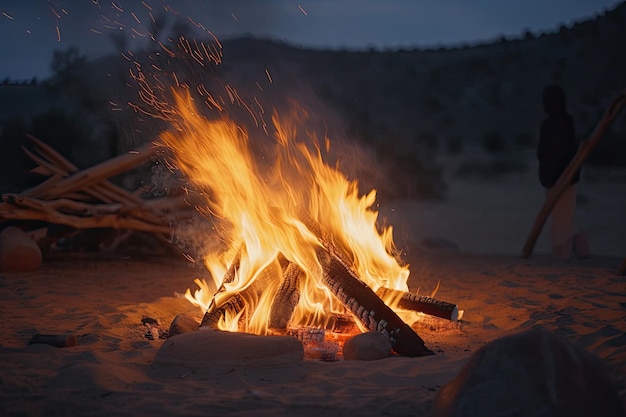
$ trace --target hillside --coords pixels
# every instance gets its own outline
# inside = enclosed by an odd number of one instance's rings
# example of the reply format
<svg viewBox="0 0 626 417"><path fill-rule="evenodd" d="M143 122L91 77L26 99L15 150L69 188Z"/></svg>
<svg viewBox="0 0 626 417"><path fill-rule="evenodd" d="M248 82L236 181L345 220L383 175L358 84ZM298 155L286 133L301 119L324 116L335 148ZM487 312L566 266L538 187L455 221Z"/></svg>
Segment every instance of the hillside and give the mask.
<svg viewBox="0 0 626 417"><path fill-rule="evenodd" d="M541 89L548 83L556 82L564 86L580 139L587 137L614 96L626 87L626 2L603 15L543 34L522 33L518 39L502 39L486 44L429 50L362 51L302 49L282 42L250 38L221 41L223 57L220 65L200 65L179 53L175 60L156 49L136 50L131 61L112 55L57 74L55 94L72 96L76 104L66 106L82 123L90 149L122 151L138 142L151 140L167 125L135 112L127 103L137 103L137 79L128 75L140 68L150 79L152 67L177 75L159 79L185 83L194 91L201 84L225 102L229 112L252 126L268 124L272 107L284 111L287 100L294 99L308 111L316 127L338 144L359 144L339 156L367 186L378 186L386 178L393 178L394 188L386 187L392 195L410 197L441 195L445 188L442 181L449 175L499 175L528 169L542 112L540 103ZM0 86L0 121L15 116L15 108L25 108L22 118L29 120L41 105L31 92L15 99L16 86ZM626 117L620 117L590 162L608 164L624 163L618 152L626 151L625 141L617 139L626 135ZM238 104L229 103L226 87L233 86L239 94ZM92 161L108 155L84 156L85 149L78 154ZM369 158L382 170L374 173ZM19 86L22 91L40 87ZM116 127L116 134L109 133L111 124Z"/></svg>

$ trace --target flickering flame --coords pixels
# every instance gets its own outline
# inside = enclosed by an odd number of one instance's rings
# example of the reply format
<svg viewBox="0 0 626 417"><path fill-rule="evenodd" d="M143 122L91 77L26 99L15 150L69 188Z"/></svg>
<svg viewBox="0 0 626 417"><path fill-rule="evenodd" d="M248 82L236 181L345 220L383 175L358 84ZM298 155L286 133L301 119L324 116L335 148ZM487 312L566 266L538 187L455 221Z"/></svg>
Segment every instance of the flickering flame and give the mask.
<svg viewBox="0 0 626 417"><path fill-rule="evenodd" d="M212 121L199 114L189 94L175 94L174 128L161 135L161 142L173 151L172 161L206 197L206 207L199 207L214 222L216 236L206 236L206 239L217 239L224 244L204 256L204 262L214 281L212 285L196 281L200 289L192 296L189 290L186 297L204 310L208 309L216 289L223 285L224 291L216 293L214 302L219 305L235 294L241 294L245 307L246 320L228 316L218 327L225 330L238 330L262 334L266 333L271 304L283 278L279 259L286 259L299 266L305 278L299 280L300 297L291 321L292 325L323 326L330 313L343 313L344 308L321 282L322 270L315 251L322 246L315 231L309 230L302 219L303 213L322 225L335 244L348 254L359 277L375 291L382 286L407 292L408 266L401 266L395 257L391 226L380 230L377 224L378 214L373 208L376 191L360 196L357 182L348 180L337 167L332 167L323 160L331 144L325 138L323 150L315 134L299 135L298 129L306 115L300 108L286 119L275 113L272 119L275 131L270 149L257 150L259 138L250 137L246 129L225 117ZM222 280L235 257L240 261L232 282L223 284ZM246 328L237 327L241 321Z"/></svg>

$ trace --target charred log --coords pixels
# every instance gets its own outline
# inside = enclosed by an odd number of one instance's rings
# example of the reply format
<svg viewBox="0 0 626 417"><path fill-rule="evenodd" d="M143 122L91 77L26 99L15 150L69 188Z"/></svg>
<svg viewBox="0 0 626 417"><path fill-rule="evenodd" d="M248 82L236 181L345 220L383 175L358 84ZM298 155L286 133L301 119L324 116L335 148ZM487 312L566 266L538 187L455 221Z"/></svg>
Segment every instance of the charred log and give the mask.
<svg viewBox="0 0 626 417"><path fill-rule="evenodd" d="M439 300L430 297L381 287L376 293L381 299L386 300L390 298L395 302L397 302L397 306L402 309L420 312L453 321L459 320L459 313L458 306L454 304Z"/></svg>
<svg viewBox="0 0 626 417"><path fill-rule="evenodd" d="M371 331L377 331L388 336L394 350L399 354L407 356L424 356L434 354L425 345L423 341L412 328L408 325L388 306L378 297L374 291L350 271L339 259L324 251L319 251L318 256L323 269L323 281L335 296L363 325Z"/></svg>
<svg viewBox="0 0 626 417"><path fill-rule="evenodd" d="M300 276L303 272L295 263L289 263L286 268L283 274L283 280L273 300L270 313L269 324L269 328L277 330L285 330L299 301L300 295L298 284Z"/></svg>
<svg viewBox="0 0 626 417"><path fill-rule="evenodd" d="M213 329L218 329L219 322L226 317L233 317L241 313L245 307L245 302L241 294L237 293L219 306L211 308L209 308L203 317L200 327L207 327Z"/></svg>

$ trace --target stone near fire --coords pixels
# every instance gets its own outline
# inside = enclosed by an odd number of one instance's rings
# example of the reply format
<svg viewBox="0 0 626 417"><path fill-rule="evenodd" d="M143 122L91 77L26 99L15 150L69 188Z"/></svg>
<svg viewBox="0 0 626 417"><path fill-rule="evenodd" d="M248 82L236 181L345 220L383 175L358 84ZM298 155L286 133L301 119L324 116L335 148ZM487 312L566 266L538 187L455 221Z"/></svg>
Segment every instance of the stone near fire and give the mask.
<svg viewBox="0 0 626 417"><path fill-rule="evenodd" d="M154 363L161 364L182 366L190 368L229 368L238 367L251 368L281 366L302 362L304 355L303 344L292 336L262 336L245 333L231 332L202 328L199 331L181 334L175 337L169 338L165 341L155 356Z"/></svg>
<svg viewBox="0 0 626 417"><path fill-rule="evenodd" d="M365 333L359 334L347 340L343 347L343 356L345 360L365 360L363 361L376 360L386 358L390 356L392 347L390 340L386 335L378 332L367 332Z"/></svg>
<svg viewBox="0 0 626 417"><path fill-rule="evenodd" d="M0 271L22 272L36 270L41 266L42 260L42 253L36 242L32 239L22 230L16 227L10 226L0 232Z"/></svg>
<svg viewBox="0 0 626 417"><path fill-rule="evenodd" d="M457 376L442 387L435 398L433 417L491 416L589 416L616 417L625 415L616 391L601 361L590 353L544 330L535 329L502 338L486 345L477 351Z"/></svg>
<svg viewBox="0 0 626 417"><path fill-rule="evenodd" d="M193 332L199 330L199 324L196 320L189 316L184 314L178 314L173 320L170 326L168 333L169 337L172 337L181 334Z"/></svg>

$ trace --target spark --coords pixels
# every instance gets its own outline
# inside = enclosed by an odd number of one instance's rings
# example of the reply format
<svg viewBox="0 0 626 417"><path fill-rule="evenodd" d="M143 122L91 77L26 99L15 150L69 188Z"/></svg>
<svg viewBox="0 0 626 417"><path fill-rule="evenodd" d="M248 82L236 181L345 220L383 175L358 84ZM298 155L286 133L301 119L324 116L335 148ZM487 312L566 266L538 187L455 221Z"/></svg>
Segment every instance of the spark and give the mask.
<svg viewBox="0 0 626 417"><path fill-rule="evenodd" d="M169 5L165 5L164 8L167 11L169 11L176 16L179 16L180 14L180 12L175 9L171 6Z"/></svg>
<svg viewBox="0 0 626 417"><path fill-rule="evenodd" d="M113 7L118 10L118 11L123 13L124 11L121 7L114 2L111 2L112 6Z"/></svg>
<svg viewBox="0 0 626 417"><path fill-rule="evenodd" d="M141 24L141 22L139 18L138 18L134 12L131 12L131 14L135 20L138 24Z"/></svg>
<svg viewBox="0 0 626 417"><path fill-rule="evenodd" d="M265 72L267 77L270 83L273 83L272 78L270 74L268 69L266 67Z"/></svg>
<svg viewBox="0 0 626 417"><path fill-rule="evenodd" d="M94 33L102 35L103 33L99 31L94 28L91 28L90 31Z"/></svg>
<svg viewBox="0 0 626 417"><path fill-rule="evenodd" d="M235 21L235 22L239 22L238 18L237 17L234 13L231 13L231 15Z"/></svg>
<svg viewBox="0 0 626 417"><path fill-rule="evenodd" d="M60 13L59 15L58 12L50 6L48 6L48 7L56 17L57 19L61 19Z"/></svg>
<svg viewBox="0 0 626 417"><path fill-rule="evenodd" d="M11 20L14 20L14 18L6 12L4 11L2 11L2 15Z"/></svg>
<svg viewBox="0 0 626 417"><path fill-rule="evenodd" d="M146 9L147 8L150 12L152 9L152 7L144 1L142 0L142 3Z"/></svg>
<svg viewBox="0 0 626 417"><path fill-rule="evenodd" d="M60 30L58 24L54 27L56 28L57 36L57 41L59 42L61 41L61 37Z"/></svg>
<svg viewBox="0 0 626 417"><path fill-rule="evenodd" d="M200 29L204 31L206 30L204 26L200 23L195 21L189 16L187 16L187 18L191 24L192 24Z"/></svg>
<svg viewBox="0 0 626 417"><path fill-rule="evenodd" d="M300 5L298 5L299 10L301 11L303 15L308 16L308 14L304 8Z"/></svg>
<svg viewBox="0 0 626 417"><path fill-rule="evenodd" d="M138 36L143 37L149 36L147 34L143 33L141 33L138 31L133 27L132 29L131 27L131 31Z"/></svg>
<svg viewBox="0 0 626 417"><path fill-rule="evenodd" d="M265 113L264 109L260 102L259 101L256 96L254 96L254 100L259 108L260 109L260 113L263 114Z"/></svg>

